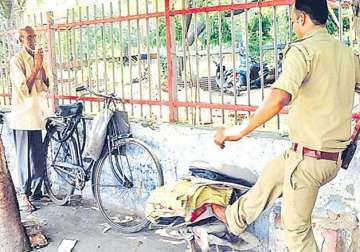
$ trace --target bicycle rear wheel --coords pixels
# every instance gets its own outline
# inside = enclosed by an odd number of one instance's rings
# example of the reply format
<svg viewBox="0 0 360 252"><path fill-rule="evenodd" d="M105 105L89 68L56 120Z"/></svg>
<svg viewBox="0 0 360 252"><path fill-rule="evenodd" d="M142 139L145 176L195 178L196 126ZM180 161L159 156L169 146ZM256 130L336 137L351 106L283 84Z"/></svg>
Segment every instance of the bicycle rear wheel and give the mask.
<svg viewBox="0 0 360 252"><path fill-rule="evenodd" d="M78 165L78 159L76 153L76 140L71 136L67 141L63 142L58 141L59 137L59 132L54 132L48 132L44 141L45 147L47 151L46 156L46 170L44 179L44 183L45 189L53 202L58 205L65 205L69 200L74 191L75 187L73 176L72 177L73 172L69 166L70 165Z"/></svg>
<svg viewBox="0 0 360 252"><path fill-rule="evenodd" d="M119 145L112 149L111 153L107 152L100 158L94 170L93 183L96 201L102 214L114 230L129 233L137 232L146 227L149 223L145 217L144 212L146 201L153 190L163 184L163 174L157 157L152 153L147 145L137 139L129 138L122 141Z"/></svg>

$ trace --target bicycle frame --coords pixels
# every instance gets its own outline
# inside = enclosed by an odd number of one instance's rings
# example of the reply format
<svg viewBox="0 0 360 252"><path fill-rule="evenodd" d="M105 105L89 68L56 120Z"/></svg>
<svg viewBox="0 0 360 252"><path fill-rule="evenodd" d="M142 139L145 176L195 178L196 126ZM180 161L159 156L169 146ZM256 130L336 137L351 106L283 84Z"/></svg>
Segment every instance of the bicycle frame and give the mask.
<svg viewBox="0 0 360 252"><path fill-rule="evenodd" d="M61 144L55 156L51 165L61 177L60 173L65 173L73 179L76 179L72 173L76 169L82 169L85 175L85 181L80 185L84 185L92 177L91 174L95 165L96 165L98 160L91 160L89 165L85 165L87 159L83 158L84 150L86 143L86 118L81 115L76 115L69 118L59 116L49 118L53 125L53 127L47 126L47 130L54 130L61 133L64 137L52 138ZM55 164L60 151L63 147L68 153L67 147L65 144L69 138L75 139L75 147L76 159L80 165L76 166L69 164ZM110 160L111 168L115 177L124 187L131 188L133 184L124 174L121 169L123 165L122 159L117 157L115 158L111 157ZM119 140L131 137L131 133L122 135L112 136L107 131L103 148L103 152L111 153L113 149L121 144ZM82 89L87 91L91 94L104 98L104 103L103 110L107 110L116 111L116 100L122 100L112 95L105 95L97 93L88 88L81 87ZM82 122L83 130L82 128L82 133L79 132L79 123ZM114 122L110 119L108 126L115 126L110 124ZM118 148L119 155L121 155L121 150ZM127 165L129 162L125 154ZM81 142L80 134L83 138ZM70 182L64 178L66 182ZM58 120L59 118L63 121Z"/></svg>

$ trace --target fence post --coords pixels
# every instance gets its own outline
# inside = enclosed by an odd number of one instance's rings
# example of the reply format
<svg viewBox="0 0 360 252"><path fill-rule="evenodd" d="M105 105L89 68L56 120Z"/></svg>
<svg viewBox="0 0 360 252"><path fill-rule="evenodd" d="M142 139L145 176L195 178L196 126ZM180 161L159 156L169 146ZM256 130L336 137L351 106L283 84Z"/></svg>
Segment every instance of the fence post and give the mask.
<svg viewBox="0 0 360 252"><path fill-rule="evenodd" d="M51 105L54 112L58 105L58 82L56 64L55 40L55 31L53 27L54 23L54 15L52 11L48 11L50 12L47 12L47 27L48 49L48 62L49 72L51 73L49 77L51 80L49 82L53 84L51 92Z"/></svg>
<svg viewBox="0 0 360 252"><path fill-rule="evenodd" d="M166 39L167 61L167 67L168 83L169 115L169 121L171 122L175 122L174 100L173 89L173 69L172 48L172 34L171 29L170 8L170 0L165 0L165 15L166 35Z"/></svg>

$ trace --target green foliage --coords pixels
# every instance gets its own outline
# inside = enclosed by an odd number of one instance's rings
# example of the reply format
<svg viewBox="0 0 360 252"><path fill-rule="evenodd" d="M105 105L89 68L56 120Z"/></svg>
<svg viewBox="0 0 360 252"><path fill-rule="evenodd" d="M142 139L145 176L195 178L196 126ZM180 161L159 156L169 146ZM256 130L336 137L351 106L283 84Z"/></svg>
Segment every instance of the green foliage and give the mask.
<svg viewBox="0 0 360 252"><path fill-rule="evenodd" d="M10 17L11 10L11 6L10 6L8 1L6 0L0 0L0 17L3 19L9 19Z"/></svg>
<svg viewBox="0 0 360 252"><path fill-rule="evenodd" d="M145 39L149 42L150 46L150 47L154 48L158 46L156 45L159 43L160 46L165 46L166 44L166 33L165 18L160 18L159 21L159 26L157 30L156 25L153 26L155 27L151 27L149 34L149 38ZM175 39L178 43L182 41L182 28L181 17L178 16L174 18L175 20ZM157 41L157 31L158 29L158 34L159 42L158 43Z"/></svg>
<svg viewBox="0 0 360 252"><path fill-rule="evenodd" d="M23 10L25 6L26 2L26 0L0 0L0 19L8 20L15 17L13 16L17 14L18 13L13 13L13 12L15 8L19 10Z"/></svg>
<svg viewBox="0 0 360 252"><path fill-rule="evenodd" d="M326 27L328 31L331 35L338 36L339 34L339 30L336 24L333 19L329 16L328 21L327 19ZM350 30L350 22L349 17L344 17L343 20L343 26L344 32L346 32ZM335 14L338 15L338 10L335 10Z"/></svg>
<svg viewBox="0 0 360 252"><path fill-rule="evenodd" d="M214 15L209 17L209 32L210 44L214 45L219 43L220 35L220 31L221 33L221 39L220 43L227 44L231 43L231 26L229 20L225 18L224 13L221 13L220 15ZM219 30L220 24L221 22L221 27ZM220 16L220 20L219 17L219 16Z"/></svg>
<svg viewBox="0 0 360 252"><path fill-rule="evenodd" d="M249 21L248 27L249 33L249 48L251 57L257 58L259 54L260 49L259 46L260 32L259 34L260 16L259 14L252 16ZM271 17L268 15L263 15L262 20L262 34L263 44L271 41L272 37L271 32Z"/></svg>

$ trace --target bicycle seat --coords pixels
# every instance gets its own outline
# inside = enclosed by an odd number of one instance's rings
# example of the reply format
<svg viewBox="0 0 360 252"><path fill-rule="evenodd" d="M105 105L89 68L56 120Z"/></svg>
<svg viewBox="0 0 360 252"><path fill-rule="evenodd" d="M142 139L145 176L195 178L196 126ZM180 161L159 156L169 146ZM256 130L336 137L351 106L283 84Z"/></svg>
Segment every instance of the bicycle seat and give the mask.
<svg viewBox="0 0 360 252"><path fill-rule="evenodd" d="M56 112L56 115L64 117L69 117L74 116L81 115L83 110L83 103L79 102L77 103L66 105L59 105Z"/></svg>
<svg viewBox="0 0 360 252"><path fill-rule="evenodd" d="M242 168L234 165L230 165L224 164L218 167L202 161L197 161L190 164L189 168L191 175L212 180L233 183L251 187L256 183L257 177L250 169Z"/></svg>

